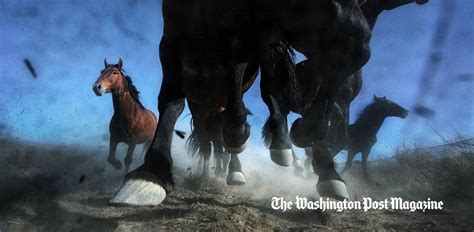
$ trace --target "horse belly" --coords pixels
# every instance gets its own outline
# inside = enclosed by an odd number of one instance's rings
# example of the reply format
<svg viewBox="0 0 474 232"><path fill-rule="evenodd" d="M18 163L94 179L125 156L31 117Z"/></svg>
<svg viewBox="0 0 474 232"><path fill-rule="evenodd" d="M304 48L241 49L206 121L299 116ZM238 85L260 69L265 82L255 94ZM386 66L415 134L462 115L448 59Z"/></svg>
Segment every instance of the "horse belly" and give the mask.
<svg viewBox="0 0 474 232"><path fill-rule="evenodd" d="M208 73L197 72L192 70L185 70L186 74L184 76L183 85L183 89L188 100L201 104L218 105L225 105L227 100L227 85L229 74L226 75L222 68L217 67L215 71L210 71L210 68Z"/></svg>

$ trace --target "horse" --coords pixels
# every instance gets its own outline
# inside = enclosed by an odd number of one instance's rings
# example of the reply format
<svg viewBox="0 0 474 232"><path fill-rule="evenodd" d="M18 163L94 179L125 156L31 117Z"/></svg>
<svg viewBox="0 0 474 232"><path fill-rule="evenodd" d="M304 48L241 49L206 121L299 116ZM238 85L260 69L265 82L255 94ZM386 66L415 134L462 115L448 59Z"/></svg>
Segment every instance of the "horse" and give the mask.
<svg viewBox="0 0 474 232"><path fill-rule="evenodd" d="M297 50L306 55L312 62L324 61L323 69L311 69L314 78L320 74L326 77L317 99L313 101L311 115L321 118L331 108L317 103L325 102L335 94L339 82L367 62L369 54L367 43L370 36L370 31L356 0L289 1L285 0L275 1L266 0L250 1L206 1L164 0L162 7L164 27L159 51L163 72L163 78L158 99L159 121L153 142L147 152L144 165L127 174L124 183L112 199L110 203L132 205L159 205L173 188L171 147L172 131L177 119L184 109L185 99L202 107L189 107L194 117L199 110L206 112L206 108L224 106L222 136L226 150L230 153L236 155L243 151L249 136L250 125L246 121L247 114L242 97L242 85L261 68L263 87L274 81L278 81L279 77L272 75L272 71L286 70L287 66L275 66L273 54L278 53L278 42L285 38ZM325 183L334 179L340 179L324 159L318 159L316 171L321 174L319 180L323 195L332 196L332 186ZM229 174L235 174L237 178L244 176L239 165L232 165L232 158L229 164ZM315 123L304 121L310 131L318 129L322 120ZM285 96L291 103L298 98L290 93ZM286 92L293 90L292 85L287 85ZM309 132L310 137L321 136Z"/></svg>
<svg viewBox="0 0 474 232"><path fill-rule="evenodd" d="M128 173L130 165L133 160L133 153L137 144L144 144L144 152L149 146L153 138L156 129L157 119L153 112L146 109L141 103L139 99L139 92L133 84L131 77L124 74L123 66L123 62L120 57L117 64L108 64L104 58L104 68L101 72L97 80L93 84L92 89L97 96L101 96L106 93L111 93L113 102L114 112L109 125L110 138L108 162L116 169L119 170L122 168L122 164L115 156L117 145L122 142L128 145L127 153L124 160L125 166L125 174Z"/></svg>
<svg viewBox="0 0 474 232"><path fill-rule="evenodd" d="M290 102L280 93L285 93L282 87L278 86L278 82L265 80L262 74L262 82L270 83L262 87L262 96L271 113L264 127L262 134L270 151L272 160L279 165L288 166L292 163L292 143L312 153L314 157L318 159L313 165L315 169L328 169L332 176L333 183L340 187L333 187L341 189L339 198L344 198L348 195L343 193L345 188L343 181L335 171L331 155L324 143L334 106L338 105L345 122L346 129L340 136L347 137L347 128L349 117L349 104L358 94L362 85L362 60L368 59L366 47L378 15L384 10L389 10L414 1L402 0L388 0L382 1L368 0L361 3L360 9L365 20L361 20L357 7L353 6L341 12L349 12L353 14L347 14L355 23L359 23L359 35L356 30L350 38L350 42L341 44L352 44L357 59L351 63L347 63L347 58L331 56L331 51L327 54L322 53L320 59L313 59L306 53L302 53L309 59L297 64L294 68L294 72L297 77L295 85L302 98L299 103ZM287 114L292 111L301 114L302 118L296 120L291 127L291 132L287 128ZM415 1L419 4L423 4L428 1ZM286 77L279 76L280 82ZM334 73L337 77L332 77L330 72ZM353 64L359 59L359 65ZM289 44L293 46L291 40ZM316 45L315 50L319 50ZM368 28L369 32L364 30ZM298 50L297 46L293 47Z"/></svg>
<svg viewBox="0 0 474 232"><path fill-rule="evenodd" d="M387 117L398 117L403 119L407 117L409 113L408 110L396 103L384 97L378 97L374 94L373 98L373 102L366 106L355 122L348 127L348 139L342 139L337 134L343 133L345 127L343 122L340 117L333 118L335 127L330 132L328 144L334 157L343 150L347 150L348 152L347 160L344 168L341 172L342 175L351 168L353 160L356 154L361 153L362 157L362 165L364 176L368 177L367 161L371 148L377 141L377 134L381 127ZM311 156L307 156L307 160L311 160Z"/></svg>

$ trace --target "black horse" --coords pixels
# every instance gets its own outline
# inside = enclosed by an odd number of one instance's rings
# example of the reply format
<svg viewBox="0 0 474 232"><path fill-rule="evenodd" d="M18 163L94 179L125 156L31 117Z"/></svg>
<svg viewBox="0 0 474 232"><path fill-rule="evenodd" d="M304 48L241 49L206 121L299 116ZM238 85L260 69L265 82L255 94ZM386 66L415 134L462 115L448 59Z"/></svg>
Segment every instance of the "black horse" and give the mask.
<svg viewBox="0 0 474 232"><path fill-rule="evenodd" d="M328 170L329 176L319 176L324 180L330 180L336 187L327 187L327 189L341 189L339 198L346 197L344 183L335 170L331 154L324 142L332 114L332 110L335 105L339 106L338 115L344 119L345 131L337 136L345 139L347 135L347 128L349 117L349 105L358 94L362 85L362 77L361 66L354 65L355 61L349 62L340 56L331 56L338 53L329 50L327 54L320 52L325 50L315 45L315 50L319 51L321 56L315 56L320 59L314 59L306 54L308 60L298 63L294 69L297 81L295 85L301 95L301 101L297 103L287 101L281 86L276 81L266 84L266 78L262 74L262 97L269 108L270 114L263 130L263 136L270 150L272 160L283 166L290 166L292 158L291 143L289 139L287 128L287 115L291 110L304 116L294 122L291 129L291 139L296 146L303 147L312 152L315 159L313 164L316 174L320 173L319 169ZM362 2L360 7L369 27L369 31L373 29L378 15L384 10L389 10L413 2L408 0L367 0ZM348 38L350 42L340 44L351 44L366 45L368 38L367 31L365 34L353 35ZM363 46L355 47L354 50L347 49L344 51L356 55L351 57L359 61L368 58ZM359 18L354 7L352 13L348 14L355 23L360 23L359 27L364 27L363 20ZM278 76L279 69L268 69ZM323 186L318 186L320 193L325 191ZM420 5L428 1L415 1ZM280 83L285 78L279 75ZM340 193L329 193L326 195L334 195ZM295 46L290 41L289 45ZM340 49L345 50L341 45ZM261 69L264 74L265 69Z"/></svg>
<svg viewBox="0 0 474 232"><path fill-rule="evenodd" d="M111 202L132 205L158 205L173 188L171 146L173 128L184 107L185 99L199 106L204 111L220 106L225 106L222 136L226 150L232 154L239 154L243 149L249 135L250 126L246 121L247 113L242 99L243 85L253 78L260 66L262 73L262 86L269 86L272 82L284 83L276 73L289 73L287 69L291 65L276 65L274 54L279 53L280 41L286 40L295 48L306 55L317 67L308 70L316 80L323 80L318 94L308 112L315 120L304 121L305 126L304 130L318 131L324 117L331 107L319 103L326 102L336 95L338 85L350 74L359 69L369 59L368 42L370 31L361 11L357 0L280 1L261 0L251 1L211 0L205 1L163 0L164 31L160 46L160 57L163 70L163 79L159 96L159 106L160 118L153 142L145 157L145 163L136 170L128 174L124 183ZM334 179L336 173L325 163L316 168L320 176L319 182L323 183ZM279 95L290 102L298 102L290 85L284 85L285 94ZM239 165L229 165L229 172L242 174ZM333 196L327 190L320 195ZM312 142L316 134L309 133ZM286 77L289 83L294 83L293 79ZM197 112L190 107L193 115ZM323 160L315 159L318 164ZM320 75L325 78L315 78ZM230 170L232 166L237 170Z"/></svg>
<svg viewBox="0 0 474 232"><path fill-rule="evenodd" d="M396 103L389 100L385 97L378 97L374 95L372 103L366 106L354 124L349 125L347 139L337 135L344 133L345 129L343 118L335 114L334 113L331 119L331 129L328 135L326 143L330 147L331 153L335 156L344 149L348 151L347 161L345 167L340 174L344 173L351 168L355 154L362 153L362 165L364 174L367 178L367 159L372 147L377 141L377 134L384 121L388 117L392 117L407 118L409 111ZM307 162L311 162L311 155L307 154Z"/></svg>

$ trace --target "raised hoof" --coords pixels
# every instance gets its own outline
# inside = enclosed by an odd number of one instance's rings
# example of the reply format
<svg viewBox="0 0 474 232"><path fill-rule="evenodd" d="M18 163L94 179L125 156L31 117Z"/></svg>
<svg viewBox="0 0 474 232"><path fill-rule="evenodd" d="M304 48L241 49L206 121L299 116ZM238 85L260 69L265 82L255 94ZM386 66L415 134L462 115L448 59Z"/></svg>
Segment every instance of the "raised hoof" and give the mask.
<svg viewBox="0 0 474 232"><path fill-rule="evenodd" d="M166 197L166 193L163 187L156 183L149 181L138 179L127 179L109 203L117 205L136 206L156 206L160 204Z"/></svg>
<svg viewBox="0 0 474 232"><path fill-rule="evenodd" d="M226 151L232 154L239 154L244 150L245 150L247 144L249 139L248 138L245 142L245 143L238 147L227 147L227 146L225 147Z"/></svg>
<svg viewBox="0 0 474 232"><path fill-rule="evenodd" d="M236 171L237 172L232 172L228 174L227 179L227 184L230 185L243 185L247 182L246 181L244 174L242 172Z"/></svg>
<svg viewBox="0 0 474 232"><path fill-rule="evenodd" d="M110 159L109 157L108 161L116 170L120 170L122 168L122 164L119 160L115 159Z"/></svg>
<svg viewBox="0 0 474 232"><path fill-rule="evenodd" d="M280 149L282 150L276 149L270 149L270 152L271 160L275 163L281 166L288 166L292 165L293 161L292 149Z"/></svg>
<svg viewBox="0 0 474 232"><path fill-rule="evenodd" d="M321 197L326 197L333 198L337 200L340 200L349 199L349 195L346 186L344 182L339 180L332 180L328 181L318 182L317 187L316 185L317 190Z"/></svg>

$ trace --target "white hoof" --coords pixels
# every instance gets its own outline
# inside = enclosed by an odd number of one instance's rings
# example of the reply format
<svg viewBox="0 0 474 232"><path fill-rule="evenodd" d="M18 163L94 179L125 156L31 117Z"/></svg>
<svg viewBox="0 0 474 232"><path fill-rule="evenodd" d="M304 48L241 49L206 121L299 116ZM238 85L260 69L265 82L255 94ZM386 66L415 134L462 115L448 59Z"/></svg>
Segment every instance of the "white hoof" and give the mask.
<svg viewBox="0 0 474 232"><path fill-rule="evenodd" d="M270 152L271 160L275 163L281 166L288 166L292 165L293 161L293 159L292 150L290 149L276 150L278 149L270 149Z"/></svg>
<svg viewBox="0 0 474 232"><path fill-rule="evenodd" d="M128 179L122 186L109 203L113 204L117 204L131 206L156 206L160 204L166 197L166 193L163 187L156 183L144 180L136 179Z"/></svg>
<svg viewBox="0 0 474 232"><path fill-rule="evenodd" d="M244 150L245 150L246 147L249 140L248 138L241 146L237 147L227 147L227 146L225 147L226 151L232 154L239 154Z"/></svg>
<svg viewBox="0 0 474 232"><path fill-rule="evenodd" d="M244 174L242 172L236 171L238 172L232 172L228 174L227 179L227 184L230 185L243 185L247 182L246 181Z"/></svg>
<svg viewBox="0 0 474 232"><path fill-rule="evenodd" d="M317 190L321 197L326 197L333 198L339 200L349 199L349 195L346 186L344 182L337 180L332 180L328 181L318 182L317 187L316 185Z"/></svg>

